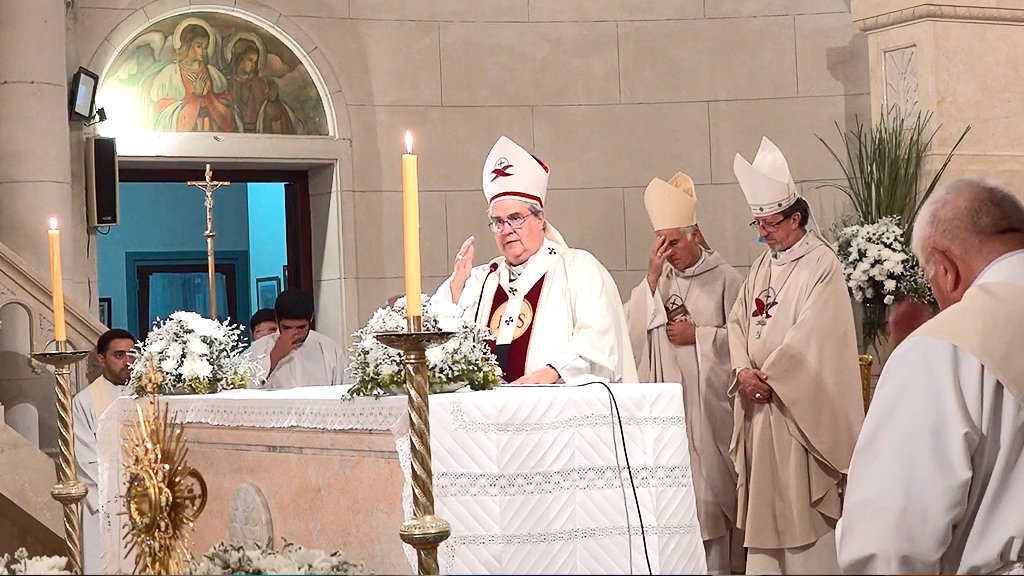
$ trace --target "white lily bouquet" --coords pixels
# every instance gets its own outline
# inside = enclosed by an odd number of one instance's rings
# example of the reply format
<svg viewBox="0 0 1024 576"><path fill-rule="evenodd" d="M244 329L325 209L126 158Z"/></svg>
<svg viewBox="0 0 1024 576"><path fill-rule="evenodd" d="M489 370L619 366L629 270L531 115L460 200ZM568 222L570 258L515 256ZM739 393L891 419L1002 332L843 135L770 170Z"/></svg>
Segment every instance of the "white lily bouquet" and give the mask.
<svg viewBox="0 0 1024 576"><path fill-rule="evenodd" d="M189 574L206 575L308 574L337 575L353 575L366 574L362 563L349 562L342 551L327 552L305 548L282 538L284 544L281 551L275 551L269 546L258 546L254 549L245 549L242 545L226 543L222 541L212 547L199 563L193 563L189 570Z"/></svg>
<svg viewBox="0 0 1024 576"><path fill-rule="evenodd" d="M839 231L837 247L838 256L842 264L846 281L852 295L857 302L870 301L880 301L885 305L890 305L898 298L906 296L916 297L927 303L931 296L922 271L915 257L903 244L904 231L899 225L899 217L884 217L875 223L849 226Z"/></svg>
<svg viewBox="0 0 1024 576"><path fill-rule="evenodd" d="M227 322L221 323L201 316L193 312L178 311L162 322L158 321L145 340L136 346L136 360L133 365L130 383L136 395L140 396L149 393L164 394L182 391L193 394L209 394L228 389L246 388L260 377L260 366L244 353L240 327ZM146 390L143 378L151 362L161 379L157 390Z"/></svg>
<svg viewBox="0 0 1024 576"><path fill-rule="evenodd" d="M855 300L862 303L863 316L861 324L865 352L871 347L877 348L883 340L887 322L887 308L898 299L912 298L926 304L933 303L933 297L917 259L904 244L904 232L899 225L899 217L884 217L874 223L849 226L838 232L837 254L842 264L846 283Z"/></svg>
<svg viewBox="0 0 1024 576"><path fill-rule="evenodd" d="M13 560L7 553L0 557L0 575L13 574L17 575L26 574L54 574L63 575L72 574L67 570L68 558L61 556L40 556L29 558L25 548L20 548L14 553Z"/></svg>
<svg viewBox="0 0 1024 576"><path fill-rule="evenodd" d="M449 391L466 384L473 390L485 390L500 386L501 370L487 343L494 338L485 327L465 318L463 309L453 303L424 297L422 316L423 330L454 332L454 336L444 344L427 349L426 355L428 363L431 393ZM406 302L403 296L392 306L379 308L364 327L353 334L353 345L349 351L350 363L346 370L354 384L348 393L353 396L378 396L398 393L404 390L405 385L403 352L380 343L374 336L375 332L406 331Z"/></svg>

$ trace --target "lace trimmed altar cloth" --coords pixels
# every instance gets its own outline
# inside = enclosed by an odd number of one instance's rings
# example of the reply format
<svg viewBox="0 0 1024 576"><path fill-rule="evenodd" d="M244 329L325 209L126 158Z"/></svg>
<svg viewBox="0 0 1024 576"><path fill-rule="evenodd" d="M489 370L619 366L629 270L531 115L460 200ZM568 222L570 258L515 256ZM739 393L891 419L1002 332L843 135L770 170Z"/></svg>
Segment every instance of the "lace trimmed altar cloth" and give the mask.
<svg viewBox="0 0 1024 576"><path fill-rule="evenodd" d="M514 388L430 396L435 513L451 523L452 535L439 549L441 573L482 574L526 574L647 573L644 543L653 573L706 573L706 566L691 481L680 385L676 384L611 384L625 433L625 451L607 391L603 386ZM402 502L406 518L412 516L408 424L405 397L341 399L346 387L314 387L275 391L237 390L206 396L163 396L178 421L229 427L391 431L405 478ZM132 563L125 558L119 525L124 525L119 494L123 492L119 431L134 415L135 400L121 397L101 417L99 429L99 490L104 547L102 558L104 573L131 573ZM369 498L374 486L356 486L352 489ZM411 572L415 572L415 553L405 545ZM644 527L642 533L633 492L634 484ZM345 541L334 546L345 550ZM627 453L632 476L626 468Z"/></svg>

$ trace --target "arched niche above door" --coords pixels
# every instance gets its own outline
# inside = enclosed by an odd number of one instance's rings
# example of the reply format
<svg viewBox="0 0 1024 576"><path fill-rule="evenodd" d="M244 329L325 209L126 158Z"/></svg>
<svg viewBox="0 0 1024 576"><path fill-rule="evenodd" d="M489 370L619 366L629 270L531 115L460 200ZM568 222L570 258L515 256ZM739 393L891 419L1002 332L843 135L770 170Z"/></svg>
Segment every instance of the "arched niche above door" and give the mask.
<svg viewBox="0 0 1024 576"><path fill-rule="evenodd" d="M178 13L149 24L124 45L105 70L97 97L97 105L106 109L108 119L100 125L100 133L122 134L127 131L170 132L222 132L264 134L329 135L331 122L327 111L331 109L311 71L308 57L278 34L238 15L212 11Z"/></svg>

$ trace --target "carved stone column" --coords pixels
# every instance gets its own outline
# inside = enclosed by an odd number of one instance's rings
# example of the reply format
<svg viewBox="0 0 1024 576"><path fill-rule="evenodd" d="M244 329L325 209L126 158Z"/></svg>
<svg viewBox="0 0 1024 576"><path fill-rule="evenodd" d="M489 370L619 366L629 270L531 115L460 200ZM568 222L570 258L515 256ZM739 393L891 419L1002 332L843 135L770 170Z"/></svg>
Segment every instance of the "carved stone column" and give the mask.
<svg viewBox="0 0 1024 576"><path fill-rule="evenodd" d="M876 117L884 108L897 103L903 111L929 110L933 112L932 127L942 126L933 143L930 165L933 169L942 159L968 124L972 128L946 173L945 181L964 176L981 176L1000 182L1024 197L1024 141L1018 135L1024 118L1024 30L1024 0L852 0L851 11L854 22L868 35L871 92L873 113Z"/></svg>
<svg viewBox="0 0 1024 576"><path fill-rule="evenodd" d="M0 241L12 249L49 283L49 257L45 232L50 216L57 216L65 233L65 279L71 282L79 279L73 248L85 228L85 214L73 213L69 137L64 0L0 0Z"/></svg>

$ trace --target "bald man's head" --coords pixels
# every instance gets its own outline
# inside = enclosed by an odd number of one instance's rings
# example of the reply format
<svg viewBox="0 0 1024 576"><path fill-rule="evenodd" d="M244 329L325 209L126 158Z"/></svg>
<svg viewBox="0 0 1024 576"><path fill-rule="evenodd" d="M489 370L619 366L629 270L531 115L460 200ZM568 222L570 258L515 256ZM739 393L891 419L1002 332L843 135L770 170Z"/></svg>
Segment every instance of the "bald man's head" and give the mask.
<svg viewBox="0 0 1024 576"><path fill-rule="evenodd" d="M999 186L979 179L961 179L940 188L923 205L914 224L912 247L920 260L940 306L944 308L958 301L983 269L994 260L1007 253L1024 248L1024 207L1014 194Z"/></svg>

